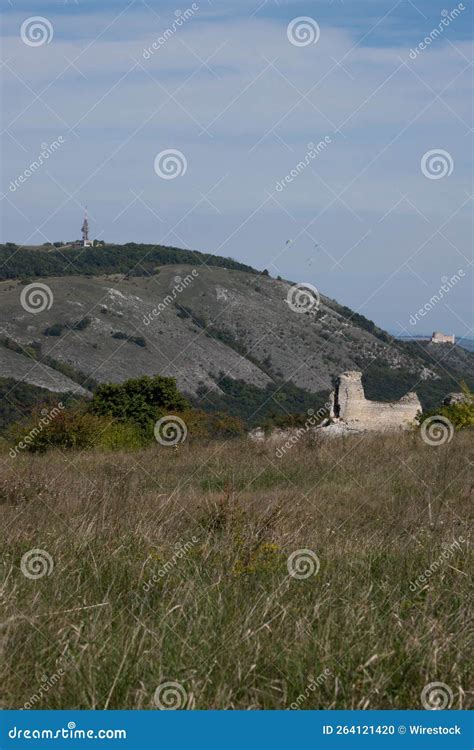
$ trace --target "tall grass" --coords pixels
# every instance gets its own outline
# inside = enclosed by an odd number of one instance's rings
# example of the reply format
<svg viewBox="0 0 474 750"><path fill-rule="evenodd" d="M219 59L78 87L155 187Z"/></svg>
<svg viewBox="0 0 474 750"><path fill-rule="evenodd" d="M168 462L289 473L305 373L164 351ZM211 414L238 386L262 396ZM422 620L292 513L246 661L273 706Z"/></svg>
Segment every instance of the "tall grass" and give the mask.
<svg viewBox="0 0 474 750"><path fill-rule="evenodd" d="M429 682L442 681L453 691L453 708L472 706L468 670L469 627L468 610L470 515L472 511L472 481L468 472L472 453L468 433L457 433L451 443L437 447L425 445L418 435L350 437L310 447L302 442L278 460L274 449L238 442L180 446L178 450L158 447L127 453L73 453L1 457L1 551L0 690L2 708L156 708L156 687L169 681L181 684L181 707L201 709L264 708L422 708L420 693ZM55 567L36 579L25 576L20 563L32 548L48 552ZM305 548L319 558L313 575L300 579L289 574L287 556Z"/></svg>

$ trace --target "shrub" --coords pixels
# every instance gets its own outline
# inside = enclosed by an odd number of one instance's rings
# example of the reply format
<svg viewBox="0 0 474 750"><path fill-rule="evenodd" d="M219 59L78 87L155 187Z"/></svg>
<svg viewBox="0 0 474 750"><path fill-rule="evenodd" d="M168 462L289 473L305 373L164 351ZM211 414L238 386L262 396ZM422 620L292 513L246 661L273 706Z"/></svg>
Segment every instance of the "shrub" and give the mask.
<svg viewBox="0 0 474 750"><path fill-rule="evenodd" d="M471 392L466 384L463 381L461 384L462 392L464 396L464 400L457 403L442 406L438 409L423 413L420 417L420 424L430 417L437 416L442 416L448 419L456 429L460 429L474 426L474 394Z"/></svg>
<svg viewBox="0 0 474 750"><path fill-rule="evenodd" d="M52 325L43 330L43 335L48 336L60 336L65 328L64 324L56 323Z"/></svg>
<svg viewBox="0 0 474 750"><path fill-rule="evenodd" d="M52 448L63 450L75 449L82 450L97 448L108 450L140 448L145 444L142 434L136 425L120 423L110 418L96 416L78 407L63 410L56 414L46 426L42 426L41 416L40 412L35 412L28 422L17 423L12 426L9 432L10 443L30 452L36 452L41 453Z"/></svg>
<svg viewBox="0 0 474 750"><path fill-rule="evenodd" d="M129 342L134 343L141 347L146 347L146 339L142 336L130 336L122 331L118 331L111 334L112 338L120 340L125 340Z"/></svg>
<svg viewBox="0 0 474 750"><path fill-rule="evenodd" d="M129 342L130 341L141 347L146 347L146 341L144 337L140 336L136 337L137 336L132 336L130 337L129 338Z"/></svg>
<svg viewBox="0 0 474 750"><path fill-rule="evenodd" d="M202 439L206 440L216 438L229 438L238 437L244 434L245 430L245 425L241 419L221 412L209 413L196 409L190 409L180 414L187 427L189 437L192 439Z"/></svg>
<svg viewBox="0 0 474 750"><path fill-rule="evenodd" d="M89 317L85 317L73 323L72 325L68 326L71 330L75 330L80 331L85 330L91 323L91 318Z"/></svg>
<svg viewBox="0 0 474 750"><path fill-rule="evenodd" d="M138 426L132 423L128 423L112 421L108 425L98 437L97 444L98 448L106 450L128 450L137 449L145 446L148 441Z"/></svg>
<svg viewBox="0 0 474 750"><path fill-rule="evenodd" d="M46 427L41 426L41 417L39 412L34 412L28 422L14 424L9 433L10 438L12 443L18 444L25 443L25 450L32 452L43 452L49 448L56 447L62 449L76 448L81 449L93 447L99 434L109 423L105 420L100 420L78 409L63 410L53 418Z"/></svg>
<svg viewBox="0 0 474 750"><path fill-rule="evenodd" d="M37 342L31 342L28 346L24 346L12 339L6 337L0 340L0 346L3 346L8 349L33 359L38 359L41 355L41 345Z"/></svg>
<svg viewBox="0 0 474 750"><path fill-rule="evenodd" d="M281 549L276 544L267 542L260 542L252 551L245 550L245 554L238 558L234 566L233 573L236 575L267 574L265 573L273 574L283 569L286 559Z"/></svg>
<svg viewBox="0 0 474 750"><path fill-rule="evenodd" d="M105 384L98 387L90 404L90 412L99 416L108 416L122 422L132 422L140 427L147 435L159 417L171 412L181 412L190 406L188 402L177 389L175 379L170 377L155 376L153 377L145 376L140 378L128 380L120 384Z"/></svg>

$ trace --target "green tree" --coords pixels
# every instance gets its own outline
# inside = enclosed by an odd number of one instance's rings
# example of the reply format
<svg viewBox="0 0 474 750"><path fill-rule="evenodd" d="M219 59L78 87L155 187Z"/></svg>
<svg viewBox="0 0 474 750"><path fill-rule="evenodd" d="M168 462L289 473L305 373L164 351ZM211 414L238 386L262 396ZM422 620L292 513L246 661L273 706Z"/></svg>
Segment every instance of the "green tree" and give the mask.
<svg viewBox="0 0 474 750"><path fill-rule="evenodd" d="M170 377L154 376L155 377L146 376L135 379L131 379L119 384L105 384L98 387L90 404L89 411L100 416L109 416L123 422L130 421L135 423L142 429L147 431L150 427L160 416L173 412L181 412L189 407L189 403L177 389L175 379Z"/></svg>

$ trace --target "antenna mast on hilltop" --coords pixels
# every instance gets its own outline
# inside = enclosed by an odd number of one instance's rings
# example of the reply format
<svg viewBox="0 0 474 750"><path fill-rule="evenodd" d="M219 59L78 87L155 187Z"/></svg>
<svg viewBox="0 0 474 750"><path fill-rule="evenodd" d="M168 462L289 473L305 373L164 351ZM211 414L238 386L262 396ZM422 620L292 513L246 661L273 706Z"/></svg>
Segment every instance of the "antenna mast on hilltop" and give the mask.
<svg viewBox="0 0 474 750"><path fill-rule="evenodd" d="M85 247L91 247L93 242L89 240L89 232L88 213L86 205L84 216L83 224L81 230L83 237L82 245Z"/></svg>

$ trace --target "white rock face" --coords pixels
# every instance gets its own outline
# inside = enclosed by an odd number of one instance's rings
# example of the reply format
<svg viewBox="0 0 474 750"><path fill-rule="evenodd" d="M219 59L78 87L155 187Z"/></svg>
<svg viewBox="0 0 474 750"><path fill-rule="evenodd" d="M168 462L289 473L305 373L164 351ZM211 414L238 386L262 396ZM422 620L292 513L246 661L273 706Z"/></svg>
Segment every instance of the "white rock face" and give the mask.
<svg viewBox="0 0 474 750"><path fill-rule="evenodd" d="M319 428L318 428L316 433L318 437L327 438L361 434L366 430L338 421Z"/></svg>
<svg viewBox="0 0 474 750"><path fill-rule="evenodd" d="M248 433L248 437L252 442L259 443L264 443L265 441L265 433L263 429L261 428L255 428Z"/></svg>

